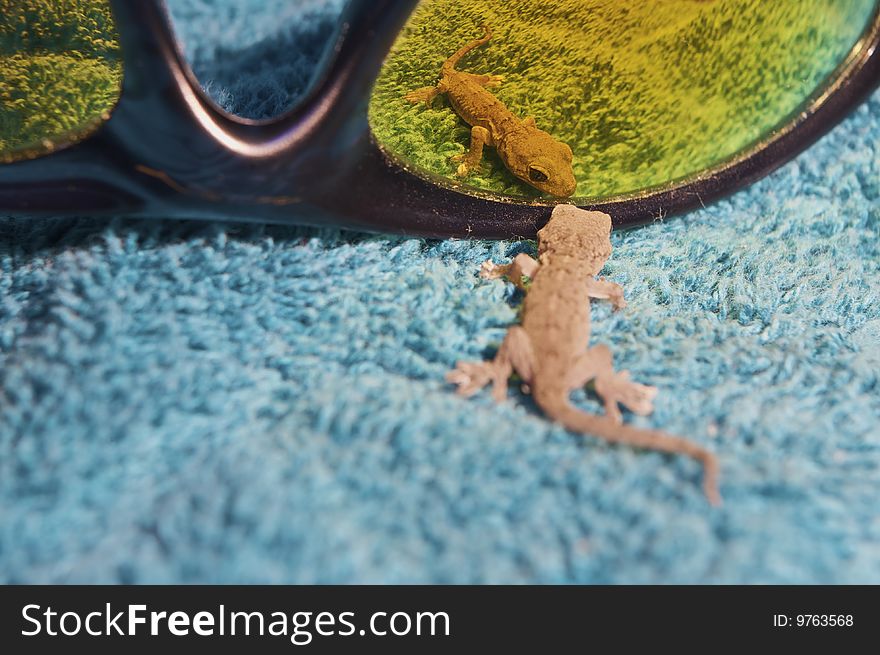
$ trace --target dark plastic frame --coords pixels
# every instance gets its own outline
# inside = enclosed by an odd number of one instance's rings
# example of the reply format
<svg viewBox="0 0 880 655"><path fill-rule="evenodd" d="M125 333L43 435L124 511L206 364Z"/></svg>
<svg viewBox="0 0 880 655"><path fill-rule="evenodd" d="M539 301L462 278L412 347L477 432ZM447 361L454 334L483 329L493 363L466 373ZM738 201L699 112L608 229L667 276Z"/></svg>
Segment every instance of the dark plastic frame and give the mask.
<svg viewBox="0 0 880 655"><path fill-rule="evenodd" d="M437 237L531 238L549 217L552 200L535 204L461 192L443 184L435 184L391 162L373 141L367 122L367 107L372 86L386 54L418 0L351 0L342 19L332 56L305 99L294 110L273 121L249 121L225 113L204 94L181 55L163 0L111 0L123 50L124 78L120 100L107 121L85 140L57 148L54 153L0 165L0 213L7 215L110 214L148 217L212 219L339 227ZM616 227L630 227L699 207L762 177L812 144L862 101L880 83L880 21L876 12L859 52L828 89L786 125L744 155L696 179L647 192L639 196L610 200L586 207L611 213Z"/></svg>

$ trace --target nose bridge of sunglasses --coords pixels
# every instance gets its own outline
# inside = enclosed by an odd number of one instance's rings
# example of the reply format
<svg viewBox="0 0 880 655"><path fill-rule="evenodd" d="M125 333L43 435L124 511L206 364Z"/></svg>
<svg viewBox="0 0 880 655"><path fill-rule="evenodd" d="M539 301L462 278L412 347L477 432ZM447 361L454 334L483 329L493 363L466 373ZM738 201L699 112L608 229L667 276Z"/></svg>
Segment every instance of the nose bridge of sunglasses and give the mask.
<svg viewBox="0 0 880 655"><path fill-rule="evenodd" d="M184 61L170 27L170 19L163 1L153 0L134 3L123 0L112 0L125 63L122 99L107 127L119 136L119 141L141 158L141 167L159 170L169 175L174 171L189 179L198 168L211 169L199 182L222 188L228 181L223 174L223 164L228 164L239 182L254 170L264 185L271 166L278 166L277 174L295 175L305 166L313 184L317 165L336 169L349 141L367 130L366 111L372 86L390 45L418 0L356 0L349 3L341 20L333 55L307 97L288 113L278 118L264 121L247 120L226 113L207 97Z"/></svg>

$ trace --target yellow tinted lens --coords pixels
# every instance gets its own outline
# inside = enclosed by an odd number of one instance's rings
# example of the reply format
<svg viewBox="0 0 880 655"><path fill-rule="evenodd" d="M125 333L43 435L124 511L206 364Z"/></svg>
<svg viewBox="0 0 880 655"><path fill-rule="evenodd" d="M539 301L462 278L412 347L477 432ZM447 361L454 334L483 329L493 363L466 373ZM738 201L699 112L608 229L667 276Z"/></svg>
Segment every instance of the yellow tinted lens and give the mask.
<svg viewBox="0 0 880 655"><path fill-rule="evenodd" d="M9 161L39 155L87 136L106 118L118 99L121 87L122 67L118 42L109 4L106 0L0 0L0 161Z"/></svg>
<svg viewBox="0 0 880 655"><path fill-rule="evenodd" d="M394 159L430 177L498 194L529 198L555 194L593 200L625 195L703 174L762 142L826 88L860 41L876 10L875 0L423 0L395 45L375 88L370 111L371 127L379 143ZM483 36L483 23L491 27L493 39L467 53L455 66L458 72L443 78L440 65L461 47ZM571 185L566 184L566 146L571 148ZM481 140L487 143L481 163L476 157ZM474 124L488 128L487 135L470 128ZM429 105L432 86L440 92Z"/></svg>

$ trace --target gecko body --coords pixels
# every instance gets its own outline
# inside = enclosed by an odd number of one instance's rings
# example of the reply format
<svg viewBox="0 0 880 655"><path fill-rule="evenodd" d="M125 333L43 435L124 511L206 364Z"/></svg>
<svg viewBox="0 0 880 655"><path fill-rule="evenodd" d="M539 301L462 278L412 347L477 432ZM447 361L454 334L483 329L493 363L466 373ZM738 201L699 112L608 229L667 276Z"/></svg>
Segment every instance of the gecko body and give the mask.
<svg viewBox="0 0 880 655"><path fill-rule="evenodd" d="M590 299L610 299L616 309L625 306L622 289L617 283L595 278L611 253L611 219L606 214L581 210L571 205L557 205L547 225L538 232L538 261L522 253L508 265L483 264L482 275L487 279L505 277L526 291L521 325L510 328L494 360L485 362L459 362L446 378L458 386L460 394L469 396L491 382L496 401L506 398L508 379L515 370L545 415L572 431L596 436L608 441L637 447L687 455L702 463L704 470L704 492L713 505L721 502L717 487L718 463L711 452L688 440L656 430L638 428L623 424L619 404L640 415L649 414L653 409L652 401L658 389L630 381L628 371L614 371L610 352L604 344L588 348L590 335ZM569 400L570 392L592 382L604 404L605 416L592 415L574 407ZM523 283L523 275L531 279L528 288Z"/></svg>
<svg viewBox="0 0 880 655"><path fill-rule="evenodd" d="M511 112L502 101L486 89L500 84L502 77L497 75L480 75L459 71L455 67L459 60L476 47L484 45L493 37L489 26L484 26L485 36L467 44L446 60L441 69L441 76L437 85L412 91L405 96L410 102L431 104L438 94L445 93L456 113L471 126L471 140L468 152L454 157L460 162L456 174L463 178L479 166L485 146L495 147L500 159L516 177L547 194L567 198L575 192L576 184L572 167L572 150L568 145L556 140L548 133L538 128L533 117L521 119Z"/></svg>

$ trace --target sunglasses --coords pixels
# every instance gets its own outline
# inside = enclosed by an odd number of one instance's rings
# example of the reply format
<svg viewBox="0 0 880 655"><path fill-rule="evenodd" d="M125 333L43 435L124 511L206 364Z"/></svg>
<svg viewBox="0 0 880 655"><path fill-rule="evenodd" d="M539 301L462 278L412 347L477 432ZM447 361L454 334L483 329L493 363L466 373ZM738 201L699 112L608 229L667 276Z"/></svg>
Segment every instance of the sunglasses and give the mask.
<svg viewBox="0 0 880 655"><path fill-rule="evenodd" d="M225 112L204 93L183 58L162 0L0 0L0 214L25 216L83 213L284 223L430 236L533 237L560 201L611 214L615 227L633 226L700 207L762 177L804 149L846 116L880 81L878 0L422 0L353 0L348 3L332 48L305 98L282 117L251 121Z"/></svg>

